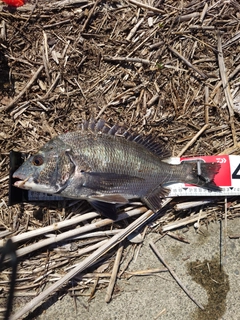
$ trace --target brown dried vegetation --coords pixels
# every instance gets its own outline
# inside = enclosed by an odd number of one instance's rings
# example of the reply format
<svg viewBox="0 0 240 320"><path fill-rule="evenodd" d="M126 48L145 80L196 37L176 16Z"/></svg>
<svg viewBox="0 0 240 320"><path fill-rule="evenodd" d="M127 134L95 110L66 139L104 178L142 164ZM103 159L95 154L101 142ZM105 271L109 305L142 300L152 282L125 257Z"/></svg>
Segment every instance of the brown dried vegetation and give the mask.
<svg viewBox="0 0 240 320"><path fill-rule="evenodd" d="M1 238L40 228L65 219L77 213L89 210L81 202L70 207L59 204L58 208L45 204L44 214L39 206L28 204L8 207L9 151L34 152L54 135L77 128L82 119L103 117L111 123L123 123L142 133L151 132L170 145L174 156L189 155L238 154L240 146L238 139L240 128L239 116L240 108L240 66L240 6L237 0L223 1L136 1L128 0L101 1L61 0L57 1L33 0L15 10L2 4L0 8L0 180L0 224ZM54 281L50 270L55 270L54 279L66 273L65 267L76 263L79 259L78 251L68 248L68 257L60 251L45 248L21 260L18 277L21 294L30 297L42 290L47 281ZM211 219L221 216L223 205L220 201L208 211ZM169 212L160 222L164 224L181 217ZM1 277L1 288L8 278L8 269ZM232 217L237 211L238 201L232 204ZM195 142L188 144L200 131L201 134ZM88 289L81 281L80 292ZM85 247L90 244L82 239ZM116 229L124 226L118 223ZM78 240L77 249L81 246Z"/></svg>

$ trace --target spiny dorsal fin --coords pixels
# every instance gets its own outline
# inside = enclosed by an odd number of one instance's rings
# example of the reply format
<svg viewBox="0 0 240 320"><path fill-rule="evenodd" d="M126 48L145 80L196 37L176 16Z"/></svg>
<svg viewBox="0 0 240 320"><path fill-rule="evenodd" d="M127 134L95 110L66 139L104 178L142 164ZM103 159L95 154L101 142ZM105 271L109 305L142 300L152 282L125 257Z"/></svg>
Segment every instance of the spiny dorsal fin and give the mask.
<svg viewBox="0 0 240 320"><path fill-rule="evenodd" d="M116 124L111 126L102 119L97 120L93 119L87 121L85 120L82 124L82 131L90 131L94 133L100 133L112 135L122 137L128 140L136 143L145 147L147 150L163 159L170 157L171 155L170 151L166 147L166 146L156 140L154 136L150 135L144 135L133 132L125 127Z"/></svg>

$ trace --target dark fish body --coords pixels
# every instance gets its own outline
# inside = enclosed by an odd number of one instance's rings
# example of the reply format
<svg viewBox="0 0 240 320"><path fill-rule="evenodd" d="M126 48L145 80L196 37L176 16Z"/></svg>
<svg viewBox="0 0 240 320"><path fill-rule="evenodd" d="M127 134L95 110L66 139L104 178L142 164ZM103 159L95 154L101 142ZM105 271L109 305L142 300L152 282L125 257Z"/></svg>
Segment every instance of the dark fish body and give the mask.
<svg viewBox="0 0 240 320"><path fill-rule="evenodd" d="M190 183L212 189L218 189L213 180L220 167L219 163L201 163L199 167L196 162L184 162L179 165L171 165L161 160L170 156L169 152L161 145L156 142L150 135L146 137L132 133L122 127L110 127L102 120L97 121L84 122L82 130L75 132L70 132L57 136L44 145L37 154L31 157L14 173L13 177L23 180L15 182L16 186L26 189L60 195L67 198L86 199L103 214L116 219L116 210L115 205L128 203L128 199L139 198L144 202L155 212L161 208L161 202L168 192L165 186L170 183L181 182Z"/></svg>

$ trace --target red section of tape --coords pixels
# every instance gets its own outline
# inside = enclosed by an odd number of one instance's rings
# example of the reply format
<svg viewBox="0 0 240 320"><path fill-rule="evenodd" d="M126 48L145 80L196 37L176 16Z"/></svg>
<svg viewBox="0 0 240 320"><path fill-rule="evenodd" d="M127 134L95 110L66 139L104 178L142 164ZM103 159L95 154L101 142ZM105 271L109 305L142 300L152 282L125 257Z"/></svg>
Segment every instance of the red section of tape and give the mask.
<svg viewBox="0 0 240 320"><path fill-rule="evenodd" d="M228 155L220 155L218 156L208 156L190 157L186 157L180 158L181 161L186 160L196 160L200 159L207 163L212 162L217 162L221 164L221 167L218 174L217 173L214 179L215 184L218 186L224 187L231 186L231 173L229 157Z"/></svg>
<svg viewBox="0 0 240 320"><path fill-rule="evenodd" d="M25 0L2 0L2 1L10 6L14 7L18 7L23 6L25 2L23 1Z"/></svg>

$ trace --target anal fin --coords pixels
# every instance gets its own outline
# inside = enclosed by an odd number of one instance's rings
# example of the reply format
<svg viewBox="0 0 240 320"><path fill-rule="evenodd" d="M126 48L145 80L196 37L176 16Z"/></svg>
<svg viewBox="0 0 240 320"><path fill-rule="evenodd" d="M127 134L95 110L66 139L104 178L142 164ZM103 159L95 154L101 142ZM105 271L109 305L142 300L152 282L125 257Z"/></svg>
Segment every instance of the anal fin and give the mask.
<svg viewBox="0 0 240 320"><path fill-rule="evenodd" d="M124 205L128 203L128 201L126 198L119 194L99 194L101 195L97 195L89 196L87 200L98 212L104 216L114 220L116 220L118 216L117 215L117 206L120 205Z"/></svg>
<svg viewBox="0 0 240 320"><path fill-rule="evenodd" d="M158 186L158 187L153 190L152 190L145 196L140 199L154 212L154 213L158 211L162 208L162 204L163 198L167 197L168 193L169 195L170 190L161 186Z"/></svg>
<svg viewBox="0 0 240 320"><path fill-rule="evenodd" d="M98 212L102 215L113 220L116 220L118 216L117 213L117 208L116 204L109 203L101 201L93 200L89 201L89 202L97 211Z"/></svg>

